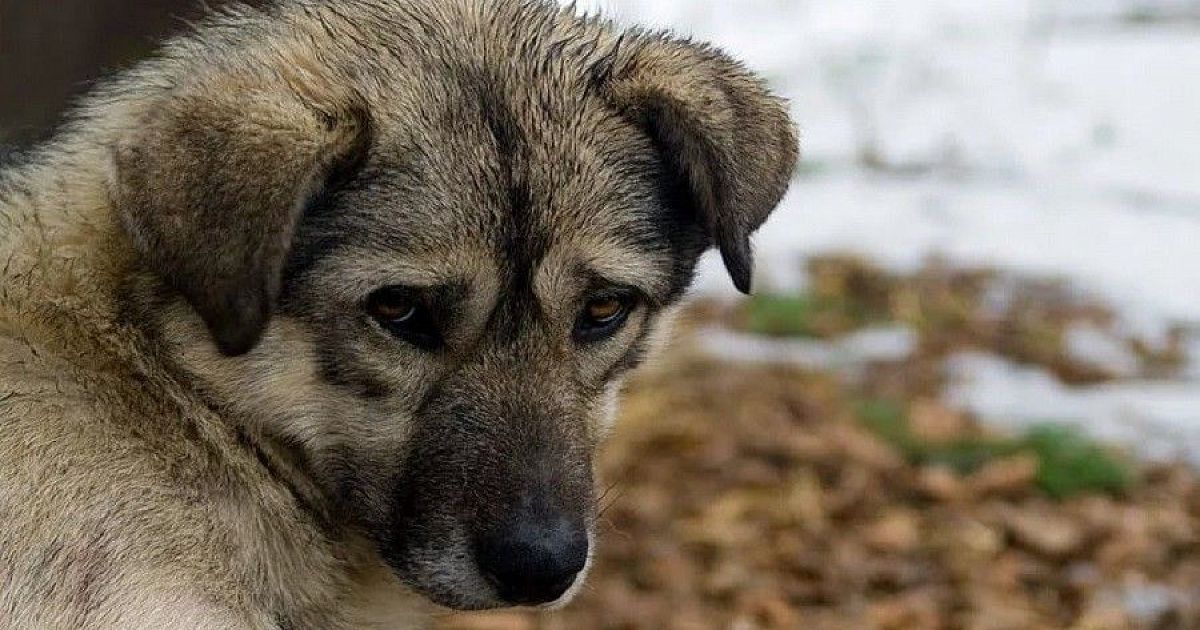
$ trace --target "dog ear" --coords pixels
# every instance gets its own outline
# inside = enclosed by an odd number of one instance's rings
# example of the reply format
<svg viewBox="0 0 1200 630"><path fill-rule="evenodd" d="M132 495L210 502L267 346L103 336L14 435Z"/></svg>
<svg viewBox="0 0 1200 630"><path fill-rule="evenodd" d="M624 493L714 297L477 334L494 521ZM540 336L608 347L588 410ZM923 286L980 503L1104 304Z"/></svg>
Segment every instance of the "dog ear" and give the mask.
<svg viewBox="0 0 1200 630"><path fill-rule="evenodd" d="M610 100L622 112L648 132L671 169L680 177L695 212L720 253L737 289L749 293L753 274L751 234L764 222L786 192L798 155L797 137L783 101L770 94L765 83L739 63L713 47L659 35L645 35L618 44L602 74Z"/></svg>
<svg viewBox="0 0 1200 630"><path fill-rule="evenodd" d="M145 263L187 299L204 321L221 353L230 356L245 354L257 344L271 315L295 229L306 205L324 189L330 177L360 160L369 142L369 121L363 108L321 107L292 91L245 84L191 87L169 94L145 116L137 130L116 147L113 197L120 219Z"/></svg>

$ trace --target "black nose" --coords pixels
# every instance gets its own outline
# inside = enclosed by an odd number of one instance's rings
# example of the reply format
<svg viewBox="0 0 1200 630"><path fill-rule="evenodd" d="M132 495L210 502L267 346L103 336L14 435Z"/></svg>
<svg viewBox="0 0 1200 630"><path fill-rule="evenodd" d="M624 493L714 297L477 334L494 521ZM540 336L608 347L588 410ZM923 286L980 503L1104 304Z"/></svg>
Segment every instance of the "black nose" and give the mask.
<svg viewBox="0 0 1200 630"><path fill-rule="evenodd" d="M532 605L552 602L560 598L570 587L586 564L589 544L585 527L564 518L542 519L518 518L502 527L494 535L483 538L478 546L478 561L484 574L497 590L502 599L513 604Z"/></svg>

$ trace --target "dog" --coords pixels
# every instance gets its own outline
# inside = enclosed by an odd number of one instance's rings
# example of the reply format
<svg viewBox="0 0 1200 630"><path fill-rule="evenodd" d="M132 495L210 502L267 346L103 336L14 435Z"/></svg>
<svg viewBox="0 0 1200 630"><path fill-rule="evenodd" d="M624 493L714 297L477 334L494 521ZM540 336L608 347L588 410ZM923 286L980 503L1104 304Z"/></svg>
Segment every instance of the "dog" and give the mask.
<svg viewBox="0 0 1200 630"><path fill-rule="evenodd" d="M751 237L780 201L794 172L798 141L785 104L752 72L717 48L662 32L629 29L540 0L278 0L263 7L226 8L165 45L157 55L96 88L60 132L0 178L0 629L279 629L419 628L431 610L562 605L579 589L594 549L595 491L591 457L610 426L621 381L658 346L705 250L718 249L736 287L748 292L752 277Z"/></svg>

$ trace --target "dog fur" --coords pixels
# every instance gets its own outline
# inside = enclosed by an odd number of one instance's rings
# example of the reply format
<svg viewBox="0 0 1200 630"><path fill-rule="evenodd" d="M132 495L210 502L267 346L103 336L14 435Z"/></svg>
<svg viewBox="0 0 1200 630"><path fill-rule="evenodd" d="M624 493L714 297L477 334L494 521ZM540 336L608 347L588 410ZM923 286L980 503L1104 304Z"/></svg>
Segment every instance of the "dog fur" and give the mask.
<svg viewBox="0 0 1200 630"><path fill-rule="evenodd" d="M718 247L737 287L748 291L752 274L750 238L782 197L794 168L797 141L785 107L753 74L715 48L662 33L628 30L537 0L295 0L222 12L92 93L62 132L0 178L0 628L327 629L419 627L432 602L465 609L508 605L474 564L475 543L536 499L591 527L595 505L590 456L606 430L621 379L653 349L705 248ZM365 296L388 286L415 287L413 299L437 321L437 338L426 349L400 340L363 314ZM597 342L573 337L581 305L615 287L628 302L625 324Z"/></svg>

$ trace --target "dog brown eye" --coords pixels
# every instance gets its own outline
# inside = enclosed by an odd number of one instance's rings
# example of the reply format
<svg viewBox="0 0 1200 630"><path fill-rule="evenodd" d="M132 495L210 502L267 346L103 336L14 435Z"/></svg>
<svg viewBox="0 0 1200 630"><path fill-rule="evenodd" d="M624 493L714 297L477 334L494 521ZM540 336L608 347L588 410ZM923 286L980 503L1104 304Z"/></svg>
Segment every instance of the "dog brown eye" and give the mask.
<svg viewBox="0 0 1200 630"><path fill-rule="evenodd" d="M410 320L416 316L418 308L414 305L403 301L391 302L382 301L371 305L371 315L378 320L393 323L402 323Z"/></svg>
<svg viewBox="0 0 1200 630"><path fill-rule="evenodd" d="M598 341L615 334L625 322L635 302L632 296L614 295L592 298L585 305L575 326L574 337L579 343L588 343Z"/></svg>
<svg viewBox="0 0 1200 630"><path fill-rule="evenodd" d="M624 303L617 299L613 298L607 298L589 302L587 306L587 315L593 322L600 323L610 322L620 316L625 307Z"/></svg>
<svg viewBox="0 0 1200 630"><path fill-rule="evenodd" d="M441 344L441 338L432 318L416 296L409 289L402 287L388 287L374 292L366 299L366 311L383 329L395 336L425 350L436 350Z"/></svg>

